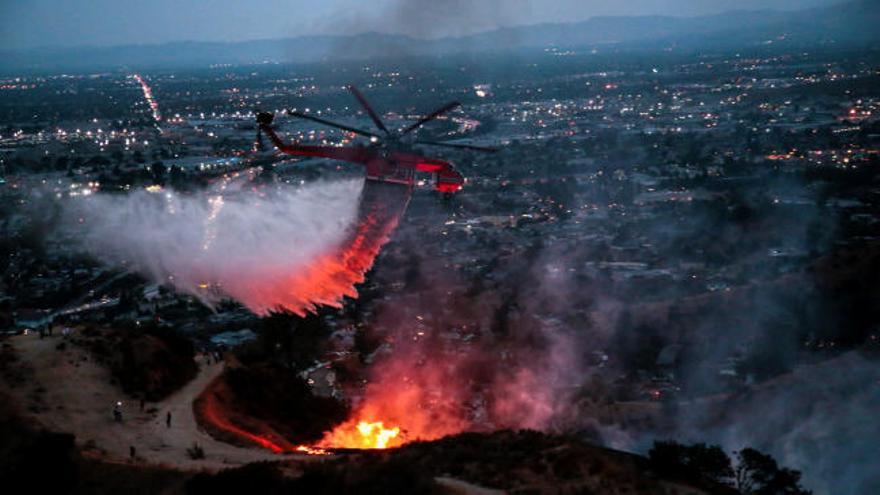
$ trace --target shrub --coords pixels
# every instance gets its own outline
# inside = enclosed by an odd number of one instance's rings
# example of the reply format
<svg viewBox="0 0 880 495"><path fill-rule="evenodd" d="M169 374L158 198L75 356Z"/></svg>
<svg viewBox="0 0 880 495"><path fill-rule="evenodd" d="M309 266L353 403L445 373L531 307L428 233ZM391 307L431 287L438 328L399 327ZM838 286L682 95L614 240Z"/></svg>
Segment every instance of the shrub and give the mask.
<svg viewBox="0 0 880 495"><path fill-rule="evenodd" d="M205 454L203 449L198 443L194 443L192 447L187 449L187 453L191 459L196 460L200 460L205 458Z"/></svg>

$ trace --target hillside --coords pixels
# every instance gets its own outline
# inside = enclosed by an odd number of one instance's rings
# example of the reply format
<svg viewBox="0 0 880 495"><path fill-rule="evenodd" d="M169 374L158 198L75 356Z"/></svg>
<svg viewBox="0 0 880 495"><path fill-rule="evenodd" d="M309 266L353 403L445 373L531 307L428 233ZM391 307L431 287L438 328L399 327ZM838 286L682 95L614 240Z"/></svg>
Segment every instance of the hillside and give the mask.
<svg viewBox="0 0 880 495"><path fill-rule="evenodd" d="M213 493L222 488L259 486L261 491L297 493L301 491L312 493L464 493L481 494L516 493L539 493L666 494L737 493L728 488L702 480L676 480L655 476L644 457L592 446L571 437L550 435L532 431L500 431L492 433L465 433L430 442L422 442L387 451L368 451L337 456L325 462L306 464L296 478L284 477L281 472L290 472L291 465L256 464L211 475L197 476L188 483L190 493Z"/></svg>
<svg viewBox="0 0 880 495"><path fill-rule="evenodd" d="M310 36L228 43L210 42L182 42L154 45L136 45L109 47L50 47L16 51L0 50L0 71L77 70L119 68L205 66L213 64L258 64L266 62L297 63L389 57L493 52L543 48L549 46L573 48L614 46L624 49L655 49L659 47L676 47L682 50L766 46L769 42L785 46L874 46L880 37L875 26L880 24L880 0L855 0L838 5L793 12L761 11L737 11L716 15L687 18L667 16L637 16L595 17L579 23L549 23L499 29L468 36L427 40L392 34L368 33L345 36Z"/></svg>
<svg viewBox="0 0 880 495"><path fill-rule="evenodd" d="M262 449L245 449L219 443L198 430L191 411L193 399L221 369L216 364L164 402L150 403L147 411L139 412L127 402L124 423L114 423L107 410L112 397L121 397L119 387L110 385L110 374L78 350L58 349L59 337L43 339L30 335L7 340L2 347L4 360L25 373L0 372L0 486L19 486L25 478L33 491L51 493L228 493L236 488L260 492L377 493L398 489L411 493L492 493L496 490L535 493L554 493L564 490L609 493L717 493L718 487L699 480L669 480L653 474L645 457L593 446L571 437L529 432L466 433L432 442L415 443L396 450L355 452L330 456L274 455ZM206 459L190 459L184 451L195 442L204 447ZM174 425L167 429L160 415L166 411L174 411ZM40 468L50 463L55 476L39 476ZM129 445L137 446L137 458L129 459Z"/></svg>

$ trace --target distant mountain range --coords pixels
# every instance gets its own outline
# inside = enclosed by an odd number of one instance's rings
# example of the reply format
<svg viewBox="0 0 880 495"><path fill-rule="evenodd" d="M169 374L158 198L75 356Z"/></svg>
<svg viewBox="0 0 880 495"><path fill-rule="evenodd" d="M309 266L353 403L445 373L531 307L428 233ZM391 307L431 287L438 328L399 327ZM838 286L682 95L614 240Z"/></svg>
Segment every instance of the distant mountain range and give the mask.
<svg viewBox="0 0 880 495"><path fill-rule="evenodd" d="M685 50L734 48L765 45L769 42L786 46L832 45L877 47L880 40L880 0L856 0L832 6L792 12L766 11L735 11L717 15L687 18L664 16L598 17L577 23L552 23L504 28L468 36L427 40L398 35L371 33L343 36L310 36L282 39L226 43L212 42L179 42L163 44L104 47L45 48L0 52L0 72L62 70L70 71L123 68L205 66L213 64L249 64L269 61L299 63L341 59L366 59L378 57L509 51L547 47L577 48L613 45L623 49L657 49L675 47Z"/></svg>

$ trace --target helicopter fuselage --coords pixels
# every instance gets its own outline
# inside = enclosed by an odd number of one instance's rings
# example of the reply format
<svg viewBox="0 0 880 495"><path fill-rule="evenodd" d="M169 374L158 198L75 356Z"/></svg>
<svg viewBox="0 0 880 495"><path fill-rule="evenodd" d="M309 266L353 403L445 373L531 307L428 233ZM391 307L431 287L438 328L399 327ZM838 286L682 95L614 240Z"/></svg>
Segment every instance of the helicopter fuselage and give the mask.
<svg viewBox="0 0 880 495"><path fill-rule="evenodd" d="M279 151L283 153L298 156L318 157L338 160L360 164L365 167L367 180L404 184L411 186L415 183L415 171L430 173L434 175L434 187L438 192L451 193L459 191L464 183L464 178L449 161L426 157L396 142L390 146L366 146L344 147L287 144L280 138L271 126L271 119L258 120L260 130L267 135Z"/></svg>

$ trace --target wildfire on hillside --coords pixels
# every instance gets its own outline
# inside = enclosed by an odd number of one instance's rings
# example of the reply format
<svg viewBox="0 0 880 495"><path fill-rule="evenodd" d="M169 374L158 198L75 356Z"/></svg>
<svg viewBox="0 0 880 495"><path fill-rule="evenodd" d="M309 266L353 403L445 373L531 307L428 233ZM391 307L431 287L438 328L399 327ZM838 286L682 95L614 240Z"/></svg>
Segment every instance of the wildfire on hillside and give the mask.
<svg viewBox="0 0 880 495"><path fill-rule="evenodd" d="M319 441L307 444L290 444L266 425L247 424L245 434L217 421L212 422L220 429L279 453L325 455L340 450L397 448L415 441L430 441L465 432L505 428L542 428L565 407L560 392L573 390L571 377L579 375L571 364L577 351L562 331L554 327L542 328L540 334L526 332L519 343L513 337L503 349L490 340L460 340L448 336L449 332L426 332L407 325L396 313L388 317L383 330L389 347L372 360L363 381L351 381L345 394L351 401L351 413L347 420L327 431ZM357 225L340 250L329 254L287 280L285 297L301 296L302 300L284 307L299 307L304 312L312 311L314 303L333 305L338 303L339 294L355 296L354 285L360 282L398 222L409 199L409 191L386 184L370 184L363 196ZM251 294L262 301L263 296L255 291ZM540 322L531 322L530 329L539 326ZM270 291L273 298L281 291Z"/></svg>
<svg viewBox="0 0 880 495"><path fill-rule="evenodd" d="M319 448L373 449L382 449L402 446L406 441L406 436L401 434L400 427L387 428L383 421L370 422L356 419L347 421L329 433L317 444Z"/></svg>

